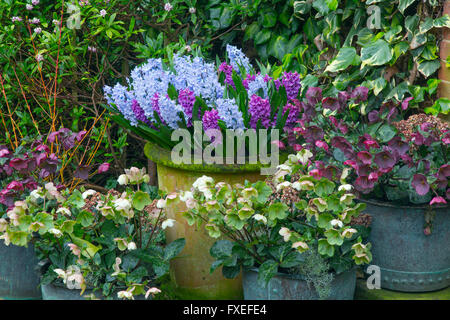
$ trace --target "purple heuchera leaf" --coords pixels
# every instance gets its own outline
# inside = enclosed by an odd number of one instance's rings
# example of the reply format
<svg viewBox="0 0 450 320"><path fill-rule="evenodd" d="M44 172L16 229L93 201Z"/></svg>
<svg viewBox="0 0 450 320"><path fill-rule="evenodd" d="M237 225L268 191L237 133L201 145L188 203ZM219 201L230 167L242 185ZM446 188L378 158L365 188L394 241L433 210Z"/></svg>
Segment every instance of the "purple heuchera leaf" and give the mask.
<svg viewBox="0 0 450 320"><path fill-rule="evenodd" d="M110 167L110 164L108 163L104 163L100 165L98 169L98 173L103 173L108 171Z"/></svg>
<svg viewBox="0 0 450 320"><path fill-rule="evenodd" d="M352 91L351 98L355 100L355 103L360 103L367 100L368 96L368 92L369 90L368 88L363 86L360 86L356 88Z"/></svg>
<svg viewBox="0 0 450 320"><path fill-rule="evenodd" d="M378 111L374 110L368 113L368 119L370 123L374 123L379 121L380 120L379 113Z"/></svg>
<svg viewBox="0 0 450 320"><path fill-rule="evenodd" d="M351 144L345 138L340 136L335 136L337 137L333 137L331 141L332 146L341 150L347 158L353 158L354 154L353 148Z"/></svg>
<svg viewBox="0 0 450 320"><path fill-rule="evenodd" d="M369 179L367 176L359 176L355 181L354 185L356 190L357 190L365 194L369 193L373 188L374 186L374 182L370 180Z"/></svg>
<svg viewBox="0 0 450 320"><path fill-rule="evenodd" d="M9 166L18 171L26 171L28 168L28 164L30 159L14 158L9 161Z"/></svg>
<svg viewBox="0 0 450 320"><path fill-rule="evenodd" d="M389 149L392 151L394 151L398 152L399 155L403 155L407 153L409 150L409 144L404 141L403 141L401 137L397 136L398 137L395 137L388 142Z"/></svg>
<svg viewBox="0 0 450 320"><path fill-rule="evenodd" d="M404 99L401 105L402 110L407 110L409 106L409 102L414 99L413 97L409 97L405 99Z"/></svg>
<svg viewBox="0 0 450 320"><path fill-rule="evenodd" d="M392 169L396 163L396 160L392 153L388 151L384 151L377 153L374 158L374 162L382 169Z"/></svg>
<svg viewBox="0 0 450 320"><path fill-rule="evenodd" d="M327 98L323 99L322 104L323 108L329 109L334 111L335 110L339 110L341 106L341 105L338 99L333 97L325 97Z"/></svg>
<svg viewBox="0 0 450 320"><path fill-rule="evenodd" d="M430 187L425 176L421 174L415 174L413 177L411 184L414 189L416 190L417 194L422 195L422 196L427 194L429 192L430 188Z"/></svg>
<svg viewBox="0 0 450 320"><path fill-rule="evenodd" d="M320 127L316 126L310 126L306 128L305 128L303 135L306 141L310 143L315 143L315 141L319 140L323 140L324 136L324 132Z"/></svg>
<svg viewBox="0 0 450 320"><path fill-rule="evenodd" d="M363 164L370 165L372 162L372 156L369 152L365 151L361 151L357 153L357 157Z"/></svg>
<svg viewBox="0 0 450 320"><path fill-rule="evenodd" d="M322 89L319 87L309 87L306 93L306 98L309 104L314 106L321 101L322 101Z"/></svg>
<svg viewBox="0 0 450 320"><path fill-rule="evenodd" d="M78 178L82 180L84 180L88 179L89 175L90 167L89 165L81 165L75 170L74 175L74 177Z"/></svg>
<svg viewBox="0 0 450 320"><path fill-rule="evenodd" d="M76 135L76 140L79 142L81 142L86 134L87 134L87 131L83 130L79 132Z"/></svg>

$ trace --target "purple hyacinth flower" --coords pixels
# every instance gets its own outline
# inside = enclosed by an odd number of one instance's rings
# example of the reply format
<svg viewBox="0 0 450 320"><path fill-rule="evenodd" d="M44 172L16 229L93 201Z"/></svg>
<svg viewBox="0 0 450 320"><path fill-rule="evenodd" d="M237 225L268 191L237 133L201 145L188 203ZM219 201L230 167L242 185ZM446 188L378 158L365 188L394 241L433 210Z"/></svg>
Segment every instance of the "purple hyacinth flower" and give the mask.
<svg viewBox="0 0 450 320"><path fill-rule="evenodd" d="M205 131L209 129L219 129L218 121L220 118L220 117L217 110L215 109L211 109L213 110L206 111L203 116L202 120L203 126L203 128Z"/></svg>
<svg viewBox="0 0 450 320"><path fill-rule="evenodd" d="M270 118L271 110L269 99L264 99L254 94L251 98L249 104L249 113L251 116L250 123L250 127L256 129L258 121L261 120L262 127L268 128L271 124Z"/></svg>
<svg viewBox="0 0 450 320"><path fill-rule="evenodd" d="M137 100L133 99L132 102L132 108L133 112L135 115L136 119L145 123L150 126L150 122L145 115L145 113L143 109L140 106Z"/></svg>
<svg viewBox="0 0 450 320"><path fill-rule="evenodd" d="M233 67L225 62L223 62L219 67L219 75L221 71L222 72L226 75L225 82L226 83L234 88L235 88L235 86L232 77Z"/></svg>
<svg viewBox="0 0 450 320"><path fill-rule="evenodd" d="M283 74L282 81L282 85L285 87L288 100L295 99L297 98L299 91L300 87L301 87L299 74L297 72L291 73L293 72L286 72Z"/></svg>
<svg viewBox="0 0 450 320"><path fill-rule="evenodd" d="M185 113L188 119L187 124L188 128L192 126L192 114L193 108L195 101L195 97L194 92L187 88L185 89L184 89L179 92L178 101L181 106L182 106ZM200 119L201 115L201 114L200 110L199 111L198 116Z"/></svg>

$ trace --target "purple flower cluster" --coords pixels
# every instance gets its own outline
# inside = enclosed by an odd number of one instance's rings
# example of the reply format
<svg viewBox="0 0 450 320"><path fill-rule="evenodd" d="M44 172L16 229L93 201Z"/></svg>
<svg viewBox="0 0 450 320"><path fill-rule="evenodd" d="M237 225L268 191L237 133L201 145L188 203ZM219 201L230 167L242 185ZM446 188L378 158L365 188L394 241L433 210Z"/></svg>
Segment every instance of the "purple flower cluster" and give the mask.
<svg viewBox="0 0 450 320"><path fill-rule="evenodd" d="M178 100L179 104L183 107L184 112L187 118L187 125L188 127L192 126L192 114L193 108L195 101L195 97L194 92L186 88L186 89L181 90L179 93ZM200 111L199 114L200 116Z"/></svg>
<svg viewBox="0 0 450 320"><path fill-rule="evenodd" d="M281 82L284 87L285 87L286 91L287 97L289 100L296 99L298 95L301 86L299 73L295 72L296 73L289 72L285 72L283 75Z"/></svg>
<svg viewBox="0 0 450 320"><path fill-rule="evenodd" d="M211 109L213 110L206 111L203 116L202 120L203 126L203 128L205 131L209 129L219 129L218 121L220 118L218 111L215 109Z"/></svg>
<svg viewBox="0 0 450 320"><path fill-rule="evenodd" d="M271 112L271 108L270 104L269 99L264 99L255 94L251 96L249 104L249 113L251 116L250 123L250 127L256 129L258 121L261 120L262 127L268 128L272 125L270 118Z"/></svg>
<svg viewBox="0 0 450 320"><path fill-rule="evenodd" d="M222 72L226 75L225 82L226 83L234 88L235 88L235 85L232 78L233 67L225 62L223 62L219 67L219 72Z"/></svg>
<svg viewBox="0 0 450 320"><path fill-rule="evenodd" d="M138 100L133 99L132 102L132 109L135 115L136 119L149 125L150 125L150 122L146 116L144 110L142 109L137 101Z"/></svg>

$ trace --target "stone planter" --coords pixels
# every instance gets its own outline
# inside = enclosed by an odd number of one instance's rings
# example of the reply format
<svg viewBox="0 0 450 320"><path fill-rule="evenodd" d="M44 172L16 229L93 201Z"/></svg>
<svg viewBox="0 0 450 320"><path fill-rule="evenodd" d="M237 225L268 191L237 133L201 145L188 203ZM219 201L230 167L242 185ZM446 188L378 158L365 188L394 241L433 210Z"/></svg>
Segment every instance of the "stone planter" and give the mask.
<svg viewBox="0 0 450 320"><path fill-rule="evenodd" d="M424 234L425 213L429 210L429 206L419 207L396 206L391 204L370 201L364 201L367 205L365 212L372 216L372 222L369 240L372 244L373 260L371 264L379 266L381 270L381 288L405 292L427 292L442 289L450 286L450 207L439 207L433 208L434 219L433 224L433 232L428 236Z"/></svg>
<svg viewBox="0 0 450 320"><path fill-rule="evenodd" d="M235 279L227 279L223 277L221 269L217 269L214 273L210 275L210 266L214 260L210 255L209 251L215 240L209 237L204 229L189 225L181 215L186 209L182 202L167 208L167 217L177 221L174 227L166 229L166 236L169 242L179 238L186 238L186 245L179 257L171 262L171 276L176 288L177 293L181 299L243 299L241 275ZM169 193L182 190L190 190L195 180L203 175L211 176L216 182L223 181L231 184L242 183L246 180L254 182L265 178L260 175L260 165L204 165L200 164L186 165L178 165L171 162L171 152L148 142L144 150L146 156L157 164L158 184L160 189Z"/></svg>
<svg viewBox="0 0 450 320"><path fill-rule="evenodd" d="M6 246L1 241L0 246L0 299L9 299L20 300L37 299L41 299L41 293L39 287L39 272L37 269L37 259L32 245L27 248L12 245Z"/></svg>
<svg viewBox="0 0 450 320"><path fill-rule="evenodd" d="M245 300L318 300L319 297L313 285L309 285L301 275L291 275L279 273L271 279L265 288L258 285L257 276L258 276L257 269L253 269L244 271L243 283ZM331 284L331 289L330 294L327 300L353 300L356 286L356 269L352 269L335 276Z"/></svg>

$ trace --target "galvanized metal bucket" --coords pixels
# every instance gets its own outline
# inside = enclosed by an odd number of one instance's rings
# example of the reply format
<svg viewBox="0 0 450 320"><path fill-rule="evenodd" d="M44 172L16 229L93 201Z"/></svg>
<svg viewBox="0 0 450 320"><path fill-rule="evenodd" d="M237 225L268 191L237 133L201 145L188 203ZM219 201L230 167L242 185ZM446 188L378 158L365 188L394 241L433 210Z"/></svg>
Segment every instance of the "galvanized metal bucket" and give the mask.
<svg viewBox="0 0 450 320"><path fill-rule="evenodd" d="M34 248L30 245L28 248L15 246L13 245L6 246L2 243L0 243L0 299L20 300L41 299L41 293L39 287L39 272L37 268L37 259L34 252Z"/></svg>
<svg viewBox="0 0 450 320"><path fill-rule="evenodd" d="M257 269L245 270L243 278L244 300L318 300L319 297L313 285L308 285L307 281L300 275L291 275L279 273L270 280L266 288L259 285L257 279L258 273ZM331 284L330 294L326 300L353 300L356 286L356 269L352 269L335 276Z"/></svg>
<svg viewBox="0 0 450 320"><path fill-rule="evenodd" d="M428 236L424 234L425 213L432 208L428 206L417 207L400 206L372 201L364 201L367 205L365 212L372 216L372 222L369 240L372 244L373 260L371 264L379 266L381 273L381 288L405 292L425 292L438 290L450 286L450 207L437 207L432 209L434 217L432 233Z"/></svg>

